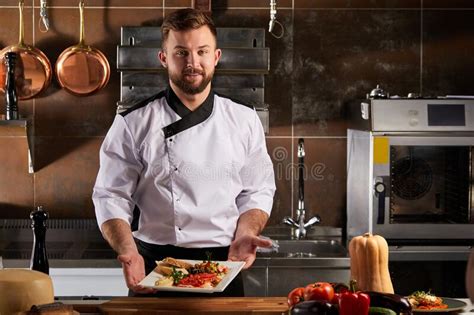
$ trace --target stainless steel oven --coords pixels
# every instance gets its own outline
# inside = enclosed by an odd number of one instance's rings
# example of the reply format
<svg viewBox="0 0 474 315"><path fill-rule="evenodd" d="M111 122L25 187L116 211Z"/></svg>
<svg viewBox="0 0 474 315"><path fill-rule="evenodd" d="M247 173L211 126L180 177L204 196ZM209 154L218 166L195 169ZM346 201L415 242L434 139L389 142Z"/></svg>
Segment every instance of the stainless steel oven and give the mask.
<svg viewBox="0 0 474 315"><path fill-rule="evenodd" d="M351 127L348 131L347 166L347 233L349 238L366 232L370 232L384 236L390 244L399 245L419 244L454 245L472 245L474 241L473 185L472 181L474 137L474 99L437 99L379 99L362 101L351 106L350 115Z"/></svg>

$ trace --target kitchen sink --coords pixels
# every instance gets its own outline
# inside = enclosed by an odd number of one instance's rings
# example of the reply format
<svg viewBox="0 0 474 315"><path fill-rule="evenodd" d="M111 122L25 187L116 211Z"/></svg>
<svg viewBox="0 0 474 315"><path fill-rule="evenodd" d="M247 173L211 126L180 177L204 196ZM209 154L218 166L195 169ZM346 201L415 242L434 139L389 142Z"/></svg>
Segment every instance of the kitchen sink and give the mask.
<svg viewBox="0 0 474 315"><path fill-rule="evenodd" d="M304 253L313 254L317 256L345 256L347 252L345 248L337 242L332 240L278 240L278 252L291 254L292 253Z"/></svg>
<svg viewBox="0 0 474 315"><path fill-rule="evenodd" d="M271 251L264 251L258 254L264 256L271 256L292 258L317 257L347 257L347 249L337 241L333 240L274 240L274 245Z"/></svg>

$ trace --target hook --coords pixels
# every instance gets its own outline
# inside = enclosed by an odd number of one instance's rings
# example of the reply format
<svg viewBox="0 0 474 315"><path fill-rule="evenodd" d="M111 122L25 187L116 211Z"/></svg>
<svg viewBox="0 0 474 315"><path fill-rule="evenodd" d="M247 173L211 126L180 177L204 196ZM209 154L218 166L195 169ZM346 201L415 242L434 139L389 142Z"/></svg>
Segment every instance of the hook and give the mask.
<svg viewBox="0 0 474 315"><path fill-rule="evenodd" d="M277 5L276 0L270 0L270 19L268 31L273 36L278 39L283 37L284 33L284 28L282 24L276 19L277 9ZM273 32L275 24L279 25L281 29L281 34L277 35Z"/></svg>
<svg viewBox="0 0 474 315"><path fill-rule="evenodd" d="M38 23L39 23L39 30L44 33L48 31L49 29L49 21L47 11L47 0L41 0L40 12L40 16L41 18ZM44 28L41 27L43 24Z"/></svg>
<svg viewBox="0 0 474 315"><path fill-rule="evenodd" d="M273 32L273 28L270 32L271 35L278 39L282 38L284 35L285 31L284 27L279 21L275 19L274 22L275 24L279 25L281 29L281 33L277 35Z"/></svg>

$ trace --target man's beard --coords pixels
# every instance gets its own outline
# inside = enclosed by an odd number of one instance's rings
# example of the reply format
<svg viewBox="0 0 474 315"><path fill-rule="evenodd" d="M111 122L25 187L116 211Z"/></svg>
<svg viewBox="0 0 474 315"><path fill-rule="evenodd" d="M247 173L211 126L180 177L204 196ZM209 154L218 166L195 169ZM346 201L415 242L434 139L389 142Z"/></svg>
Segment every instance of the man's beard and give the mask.
<svg viewBox="0 0 474 315"><path fill-rule="evenodd" d="M208 85L211 81L213 77L214 71L207 76L205 70L199 70L191 68L187 68L180 74L178 74L169 72L168 74L171 81L181 90L186 94L194 95L203 92ZM183 79L186 74L193 74L195 73L202 75L202 79L201 83L197 86L193 86L192 84Z"/></svg>

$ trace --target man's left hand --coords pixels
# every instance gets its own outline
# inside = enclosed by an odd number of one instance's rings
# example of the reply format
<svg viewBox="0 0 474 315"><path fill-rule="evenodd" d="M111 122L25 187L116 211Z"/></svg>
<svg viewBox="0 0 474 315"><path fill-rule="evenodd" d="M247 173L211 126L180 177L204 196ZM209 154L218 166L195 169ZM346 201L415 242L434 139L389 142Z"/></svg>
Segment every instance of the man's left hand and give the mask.
<svg viewBox="0 0 474 315"><path fill-rule="evenodd" d="M256 251L257 247L271 247L273 243L269 240L262 239L257 236L251 235L244 235L237 238L231 243L229 251L228 260L233 261L245 261L244 269L248 269L252 265L256 258Z"/></svg>

